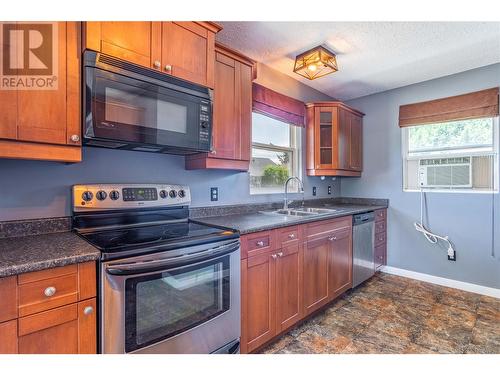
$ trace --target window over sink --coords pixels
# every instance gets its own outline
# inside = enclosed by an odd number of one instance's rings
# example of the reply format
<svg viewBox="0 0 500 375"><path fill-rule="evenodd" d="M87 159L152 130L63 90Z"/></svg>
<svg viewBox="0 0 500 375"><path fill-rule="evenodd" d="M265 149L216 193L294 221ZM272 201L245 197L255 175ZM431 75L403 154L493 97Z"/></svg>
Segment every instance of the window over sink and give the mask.
<svg viewBox="0 0 500 375"><path fill-rule="evenodd" d="M302 155L301 150L302 132L302 128L273 118L257 112L252 112L252 151L249 174L250 174L250 194L263 194L284 193L284 184L288 177L295 176L302 178L302 170L301 165ZM298 185L294 182L290 182L289 191L294 192L298 191Z"/></svg>

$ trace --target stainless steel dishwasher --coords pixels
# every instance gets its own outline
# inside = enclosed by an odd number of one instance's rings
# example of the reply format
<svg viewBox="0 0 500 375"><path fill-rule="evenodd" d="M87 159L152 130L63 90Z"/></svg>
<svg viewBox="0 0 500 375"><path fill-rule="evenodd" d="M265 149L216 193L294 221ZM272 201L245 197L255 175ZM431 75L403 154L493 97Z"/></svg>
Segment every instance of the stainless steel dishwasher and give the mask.
<svg viewBox="0 0 500 375"><path fill-rule="evenodd" d="M355 287L374 275L374 224L375 216L374 212L366 212L368 213L358 214L353 216L353 287Z"/></svg>

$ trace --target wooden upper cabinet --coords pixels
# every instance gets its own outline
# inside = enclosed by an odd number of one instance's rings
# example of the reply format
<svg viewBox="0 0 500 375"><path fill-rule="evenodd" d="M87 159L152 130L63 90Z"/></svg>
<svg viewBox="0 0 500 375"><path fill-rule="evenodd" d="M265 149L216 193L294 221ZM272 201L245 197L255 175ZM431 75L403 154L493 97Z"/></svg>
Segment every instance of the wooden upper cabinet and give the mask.
<svg viewBox="0 0 500 375"><path fill-rule="evenodd" d="M78 44L80 28L80 24L76 22L56 22L57 28L56 39L53 45L57 47L57 53L53 66L57 66L57 71L53 72L57 88L0 90L0 105L2 109L0 113L0 157L28 159L51 160L74 162L81 160L81 147L65 147L67 146L81 146L80 111L80 48ZM10 142L6 139L21 142Z"/></svg>
<svg viewBox="0 0 500 375"><path fill-rule="evenodd" d="M307 104L307 128L306 132L307 138L307 174L314 176L360 176L362 169L362 119L363 113L351 108L340 102L320 102Z"/></svg>
<svg viewBox="0 0 500 375"><path fill-rule="evenodd" d="M113 22L85 22L84 31L85 48L97 51L140 65L150 68L160 68L161 60L161 22Z"/></svg>
<svg viewBox="0 0 500 375"><path fill-rule="evenodd" d="M252 82L254 74L254 61L224 46L217 45L215 56L215 76L212 137L212 153L199 154L186 157L186 169L193 169L208 168L219 169L248 170L251 151L250 148L251 140L252 92Z"/></svg>
<svg viewBox="0 0 500 375"><path fill-rule="evenodd" d="M213 88L214 82L215 35L221 28L217 24L209 22L104 22L84 22L84 42L85 48L104 53L127 61L163 72L194 83Z"/></svg>
<svg viewBox="0 0 500 375"><path fill-rule="evenodd" d="M363 140L362 133L362 118L358 116L351 113L350 126L350 151L349 155L350 159L349 168L356 171L362 171L362 144Z"/></svg>
<svg viewBox="0 0 500 375"><path fill-rule="evenodd" d="M204 22L162 22L162 67L163 71L183 79L205 86L213 88L214 84L215 37L216 32L220 31L220 27L212 23Z"/></svg>

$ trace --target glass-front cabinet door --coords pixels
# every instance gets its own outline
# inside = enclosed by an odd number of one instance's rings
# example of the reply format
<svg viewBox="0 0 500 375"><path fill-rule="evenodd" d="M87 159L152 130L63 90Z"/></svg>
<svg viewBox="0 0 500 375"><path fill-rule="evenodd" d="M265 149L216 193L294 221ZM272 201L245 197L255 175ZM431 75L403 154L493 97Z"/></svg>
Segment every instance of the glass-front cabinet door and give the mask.
<svg viewBox="0 0 500 375"><path fill-rule="evenodd" d="M337 164L338 155L336 142L338 127L337 125L338 119L337 113L338 109L334 107L315 107L315 169L334 169Z"/></svg>

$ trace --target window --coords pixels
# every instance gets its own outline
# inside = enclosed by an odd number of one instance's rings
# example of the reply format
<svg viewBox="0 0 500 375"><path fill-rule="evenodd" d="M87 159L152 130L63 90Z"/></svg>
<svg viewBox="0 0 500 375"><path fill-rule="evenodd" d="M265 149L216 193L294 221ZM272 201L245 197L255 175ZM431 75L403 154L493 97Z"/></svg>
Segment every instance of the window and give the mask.
<svg viewBox="0 0 500 375"><path fill-rule="evenodd" d="M480 192L498 191L498 117L492 117L484 118L454 121L402 128L403 176L403 190L408 191L414 191L423 188L427 190L441 191Z"/></svg>
<svg viewBox="0 0 500 375"><path fill-rule="evenodd" d="M252 154L250 166L250 194L257 194L283 193L285 180L291 176L297 176L301 179L301 169L300 165L301 159L301 127L295 126L282 121L277 120L257 112L253 112L252 117ZM290 183L290 191L293 192L298 188L294 181Z"/></svg>

